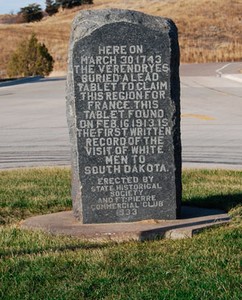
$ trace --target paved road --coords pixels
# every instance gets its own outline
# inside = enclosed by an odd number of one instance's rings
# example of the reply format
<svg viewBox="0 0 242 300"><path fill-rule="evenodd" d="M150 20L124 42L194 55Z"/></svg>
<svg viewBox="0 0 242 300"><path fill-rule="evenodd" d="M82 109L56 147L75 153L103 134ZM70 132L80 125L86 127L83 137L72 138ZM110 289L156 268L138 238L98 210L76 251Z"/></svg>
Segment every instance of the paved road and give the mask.
<svg viewBox="0 0 242 300"><path fill-rule="evenodd" d="M0 169L5 168L52 165L66 165L70 164L70 154L69 140L65 114L65 78L59 79L42 79L34 82L21 84L0 88L0 112L1 116L0 121Z"/></svg>
<svg viewBox="0 0 242 300"><path fill-rule="evenodd" d="M228 65L222 64L186 65L181 66L182 108L182 127L183 167L213 167L242 169L242 82L228 79L223 75L236 73L242 68L242 64L232 64ZM21 167L59 165L70 165L70 148L65 113L65 78L54 78L52 79L38 79L0 87L0 169L5 169Z"/></svg>

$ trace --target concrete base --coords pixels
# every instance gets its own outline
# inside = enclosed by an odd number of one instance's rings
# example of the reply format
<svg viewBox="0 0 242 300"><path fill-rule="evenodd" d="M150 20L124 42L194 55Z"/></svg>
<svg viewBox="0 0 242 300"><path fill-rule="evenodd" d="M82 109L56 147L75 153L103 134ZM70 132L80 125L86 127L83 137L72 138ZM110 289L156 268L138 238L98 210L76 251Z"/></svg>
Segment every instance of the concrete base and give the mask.
<svg viewBox="0 0 242 300"><path fill-rule="evenodd" d="M111 240L119 242L126 241L135 240L139 241L160 238L165 238L178 239L190 237L202 230L202 229L217 225L223 224L230 221L229 216L220 210L189 207L182 207L182 218L178 220L147 220L138 222L126 223L94 224L81 224L74 218L72 212L68 211L51 214L32 217L21 222L21 227L28 229L36 229L43 230L52 234L65 235L77 237L89 241L106 242Z"/></svg>

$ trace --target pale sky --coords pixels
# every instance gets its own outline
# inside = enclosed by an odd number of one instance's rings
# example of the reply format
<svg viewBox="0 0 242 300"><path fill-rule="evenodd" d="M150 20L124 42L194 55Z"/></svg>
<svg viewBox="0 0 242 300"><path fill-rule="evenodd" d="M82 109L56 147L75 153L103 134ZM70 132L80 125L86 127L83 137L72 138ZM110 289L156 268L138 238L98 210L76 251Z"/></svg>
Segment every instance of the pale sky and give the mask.
<svg viewBox="0 0 242 300"><path fill-rule="evenodd" d="M40 4L43 10L45 9L45 0L0 0L0 14L8 14L12 12L15 13L19 12L20 8L27 6L27 5L35 3Z"/></svg>

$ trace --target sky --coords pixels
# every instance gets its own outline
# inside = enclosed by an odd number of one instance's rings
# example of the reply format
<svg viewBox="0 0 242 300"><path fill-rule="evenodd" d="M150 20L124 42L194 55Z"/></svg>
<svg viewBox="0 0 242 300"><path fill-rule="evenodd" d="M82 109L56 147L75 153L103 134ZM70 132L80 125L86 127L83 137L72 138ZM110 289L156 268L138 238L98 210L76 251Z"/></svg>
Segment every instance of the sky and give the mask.
<svg viewBox="0 0 242 300"><path fill-rule="evenodd" d="M0 14L4 14L15 13L19 12L20 8L27 6L30 4L36 3L41 5L42 9L45 9L45 0L0 0Z"/></svg>

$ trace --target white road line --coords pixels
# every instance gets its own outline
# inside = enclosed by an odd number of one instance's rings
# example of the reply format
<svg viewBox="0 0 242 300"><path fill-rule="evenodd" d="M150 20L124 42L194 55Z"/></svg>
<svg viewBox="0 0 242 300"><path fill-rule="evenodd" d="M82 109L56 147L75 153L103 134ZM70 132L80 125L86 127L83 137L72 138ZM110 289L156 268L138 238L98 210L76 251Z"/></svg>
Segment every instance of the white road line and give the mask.
<svg viewBox="0 0 242 300"><path fill-rule="evenodd" d="M224 78L235 81L241 83L242 83L242 74L235 74L237 75L231 74L226 74L228 75L223 75L223 79Z"/></svg>
<svg viewBox="0 0 242 300"><path fill-rule="evenodd" d="M229 63L223 66L223 67L216 70L217 76L220 77L221 77L222 73L221 71L233 63Z"/></svg>

